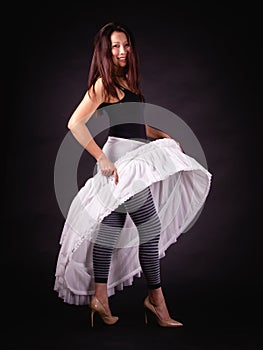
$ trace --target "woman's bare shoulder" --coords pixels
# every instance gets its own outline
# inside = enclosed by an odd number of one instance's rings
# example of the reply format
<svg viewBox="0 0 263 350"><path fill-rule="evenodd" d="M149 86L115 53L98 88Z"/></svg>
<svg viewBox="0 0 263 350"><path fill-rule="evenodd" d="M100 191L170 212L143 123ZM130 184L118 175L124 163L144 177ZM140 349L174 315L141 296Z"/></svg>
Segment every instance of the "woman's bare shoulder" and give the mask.
<svg viewBox="0 0 263 350"><path fill-rule="evenodd" d="M98 101L103 101L105 97L105 89L102 80L102 78L98 78L95 83L94 86L89 89L89 92L88 90L91 99L94 99Z"/></svg>

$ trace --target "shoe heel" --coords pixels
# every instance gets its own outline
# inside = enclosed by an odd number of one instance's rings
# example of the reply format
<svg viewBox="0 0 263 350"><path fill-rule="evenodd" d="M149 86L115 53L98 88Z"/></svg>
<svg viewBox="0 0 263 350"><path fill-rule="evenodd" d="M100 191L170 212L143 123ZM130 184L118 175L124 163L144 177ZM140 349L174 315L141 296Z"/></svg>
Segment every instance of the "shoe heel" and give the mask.
<svg viewBox="0 0 263 350"><path fill-rule="evenodd" d="M112 316L110 312L106 313L105 308L101 302L95 297L93 297L90 304L90 311L91 327L95 326L94 325L94 313L98 313L104 323L108 325L112 325L116 323L117 322L119 318L116 316Z"/></svg>
<svg viewBox="0 0 263 350"><path fill-rule="evenodd" d="M146 326L148 323L148 321L147 312L145 309L144 314L144 319Z"/></svg>
<svg viewBox="0 0 263 350"><path fill-rule="evenodd" d="M169 319L162 320L159 316L155 308L156 306L149 301L149 297L147 296L144 301L145 313L145 321L146 325L148 322L147 318L146 311L150 313L155 319L158 324L162 327L176 327L184 325L182 323L175 320L170 317L169 318Z"/></svg>
<svg viewBox="0 0 263 350"><path fill-rule="evenodd" d="M94 325L94 315L95 311L93 310L91 310L91 315L90 313L91 319L91 326L93 329Z"/></svg>

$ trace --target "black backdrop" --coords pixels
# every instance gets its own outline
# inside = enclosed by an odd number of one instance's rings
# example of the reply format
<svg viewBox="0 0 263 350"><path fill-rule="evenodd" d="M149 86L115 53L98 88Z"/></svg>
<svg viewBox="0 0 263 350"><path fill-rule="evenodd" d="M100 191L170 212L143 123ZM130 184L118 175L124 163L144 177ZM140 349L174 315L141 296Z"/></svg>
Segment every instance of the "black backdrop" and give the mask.
<svg viewBox="0 0 263 350"><path fill-rule="evenodd" d="M57 203L54 188L54 165L59 147L67 131L67 120L85 92L93 38L98 29L108 21L117 20L127 24L134 32L141 59L142 86L147 102L169 109L183 119L194 132L203 148L210 171L213 175L212 186L205 206L196 224L171 247L162 262L163 285L170 308L182 320L193 327L233 327L241 326L243 330L250 326L254 329L262 291L261 263L260 194L261 190L260 153L260 107L259 102L260 76L258 8L219 4L213 7L206 4L169 5L164 2L153 4L120 2L106 5L101 3L78 6L40 6L7 8L3 13L9 20L6 52L7 64L2 67L7 77L5 106L8 114L2 115L6 129L2 129L5 179L4 186L4 235L8 243L3 246L2 273L2 300L7 306L8 343L10 347L20 344L35 345L52 348L93 344L91 339L77 341L80 330L90 333L86 308L64 304L53 290L55 266L59 247L59 240L64 220ZM131 287L111 298L112 307L123 316L130 328L122 332L129 338L128 344L132 349L144 336L139 332L134 344L129 334L141 323L141 303L145 294L145 285L142 277ZM80 185L91 175L90 170L94 162L90 155L83 154L81 170L78 175ZM249 341L257 345L254 335L242 339L244 347ZM103 348L103 339L99 341L96 347ZM111 338L113 347L119 343ZM254 349L251 344L246 349Z"/></svg>

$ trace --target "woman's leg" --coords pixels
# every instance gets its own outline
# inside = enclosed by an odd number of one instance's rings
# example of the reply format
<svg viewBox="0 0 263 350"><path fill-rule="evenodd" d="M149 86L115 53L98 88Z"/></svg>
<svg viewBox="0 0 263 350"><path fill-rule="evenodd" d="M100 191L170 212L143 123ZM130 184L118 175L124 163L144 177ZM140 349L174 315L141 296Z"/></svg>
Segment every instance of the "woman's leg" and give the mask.
<svg viewBox="0 0 263 350"><path fill-rule="evenodd" d="M107 284L111 260L112 252L118 240L120 232L124 225L127 214L122 206L119 206L116 210L112 212L106 217L102 220L96 240L93 249L93 265L95 280L95 295L103 305L107 313L110 313L107 290Z"/></svg>
<svg viewBox="0 0 263 350"><path fill-rule="evenodd" d="M135 195L124 203L125 208L130 215L138 230L140 242L139 251L139 257L141 266L147 282L148 292L150 301L155 305L159 315L163 319L169 319L169 313L166 306L161 285L159 250L159 243L161 227L161 223L153 201L152 195L149 187L148 187Z"/></svg>
<svg viewBox="0 0 263 350"><path fill-rule="evenodd" d="M148 288L151 289L159 288L161 286L160 273L159 248L159 241L161 228L161 224L155 208L150 190L148 187L135 195L124 203L125 208L130 215L139 233L139 258L141 266L147 282Z"/></svg>

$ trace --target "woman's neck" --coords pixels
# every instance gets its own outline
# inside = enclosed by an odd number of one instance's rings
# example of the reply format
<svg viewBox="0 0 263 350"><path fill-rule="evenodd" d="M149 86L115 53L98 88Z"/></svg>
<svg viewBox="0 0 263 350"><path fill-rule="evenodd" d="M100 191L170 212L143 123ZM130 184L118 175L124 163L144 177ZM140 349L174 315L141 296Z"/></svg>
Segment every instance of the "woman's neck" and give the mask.
<svg viewBox="0 0 263 350"><path fill-rule="evenodd" d="M114 71L114 75L117 77L119 77L126 78L127 72L125 68L119 67L115 67Z"/></svg>
<svg viewBox="0 0 263 350"><path fill-rule="evenodd" d="M119 85L122 87L129 89L129 87L126 77L120 76L121 77L117 76L116 75L116 79Z"/></svg>

